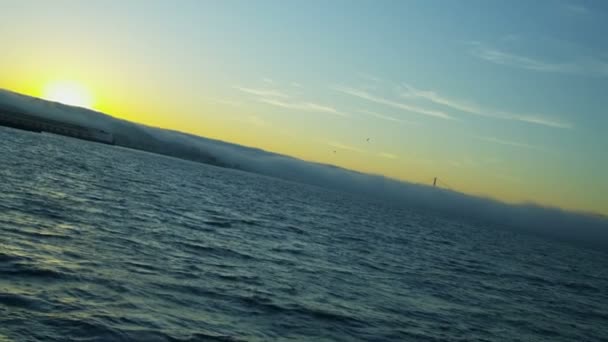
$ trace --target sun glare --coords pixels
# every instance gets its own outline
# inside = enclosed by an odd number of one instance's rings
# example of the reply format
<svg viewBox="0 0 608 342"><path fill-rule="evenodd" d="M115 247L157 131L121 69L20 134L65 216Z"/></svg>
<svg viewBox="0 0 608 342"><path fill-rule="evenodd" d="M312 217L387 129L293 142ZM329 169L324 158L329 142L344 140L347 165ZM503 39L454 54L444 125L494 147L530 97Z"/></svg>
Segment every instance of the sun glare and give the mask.
<svg viewBox="0 0 608 342"><path fill-rule="evenodd" d="M43 89L42 97L47 100L58 102L69 105L88 108L92 108L93 104L93 99L88 89L79 83L68 81L56 81L47 84Z"/></svg>

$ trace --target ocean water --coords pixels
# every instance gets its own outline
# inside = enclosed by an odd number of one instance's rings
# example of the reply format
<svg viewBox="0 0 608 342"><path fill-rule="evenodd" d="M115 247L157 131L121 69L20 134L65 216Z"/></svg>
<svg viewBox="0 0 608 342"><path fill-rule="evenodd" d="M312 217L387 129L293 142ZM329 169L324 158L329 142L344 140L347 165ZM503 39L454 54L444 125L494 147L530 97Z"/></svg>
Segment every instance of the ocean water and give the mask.
<svg viewBox="0 0 608 342"><path fill-rule="evenodd" d="M608 255L601 252L416 211L407 208L313 187L131 150L59 137L0 128L0 341L420 341L608 341Z"/></svg>

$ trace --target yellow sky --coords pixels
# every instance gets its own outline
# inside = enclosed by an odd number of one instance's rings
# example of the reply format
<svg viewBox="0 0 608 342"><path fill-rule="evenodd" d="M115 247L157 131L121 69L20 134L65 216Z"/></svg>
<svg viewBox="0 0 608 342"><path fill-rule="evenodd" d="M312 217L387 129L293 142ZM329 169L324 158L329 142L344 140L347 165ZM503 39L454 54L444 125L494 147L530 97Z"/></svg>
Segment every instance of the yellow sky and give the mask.
<svg viewBox="0 0 608 342"><path fill-rule="evenodd" d="M3 73L0 86L18 92L43 98L48 85L64 82L79 84L90 92L94 109L123 119L158 127L171 129L267 150L311 161L325 163L373 174L381 174L393 178L412 182L430 184L434 176L439 174L437 162L431 163L419 154L410 156L394 156L365 151L365 141L353 150L332 146L330 142L312 137L306 137L296 131L290 131L259 119L254 108L228 106L203 98L194 100L175 94L170 95L153 85L137 87L130 84L111 81L106 77L87 74L100 82L94 84L86 79L85 74L47 70L43 73L15 69L13 74ZM448 185L459 191L480 195L489 195L510 202L521 202L527 199L521 190L521 180L504 174L493 177L480 177L478 168L465 165L450 165ZM575 209L581 209L575 201L569 201L567 196L556 198L549 189L539 189L535 200L547 204ZM493 174L492 165L488 165L485 172Z"/></svg>

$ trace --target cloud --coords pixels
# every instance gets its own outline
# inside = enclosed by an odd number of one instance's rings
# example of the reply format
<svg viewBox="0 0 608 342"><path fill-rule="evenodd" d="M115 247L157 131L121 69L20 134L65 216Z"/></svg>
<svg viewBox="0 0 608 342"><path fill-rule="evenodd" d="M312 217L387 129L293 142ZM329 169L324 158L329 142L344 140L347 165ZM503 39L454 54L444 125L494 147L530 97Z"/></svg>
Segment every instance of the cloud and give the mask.
<svg viewBox="0 0 608 342"><path fill-rule="evenodd" d="M386 152L383 152L379 153L379 156L387 159L399 159L399 157L397 155Z"/></svg>
<svg viewBox="0 0 608 342"><path fill-rule="evenodd" d="M479 140L493 143L498 144L515 147L530 149L541 151L542 151L546 150L542 147L528 144L519 142L506 140L493 137L489 137L479 136L474 138L478 140Z"/></svg>
<svg viewBox="0 0 608 342"><path fill-rule="evenodd" d="M539 60L529 57L523 56L501 51L497 49L486 47L480 47L473 49L473 54L477 57L484 60L497 64L530 70L546 72L554 72L569 73L573 72L577 69L574 65L566 63L553 63L546 61Z"/></svg>
<svg viewBox="0 0 608 342"><path fill-rule="evenodd" d="M312 112L317 112L322 113L331 114L344 117L349 116L345 113L343 113L332 107L318 104L310 102L289 102L266 98L261 98L257 101L275 106L290 109L307 111Z"/></svg>
<svg viewBox="0 0 608 342"><path fill-rule="evenodd" d="M263 97L284 98L288 98L288 95L285 94L277 90L271 89L258 89L242 87L233 87L236 89L246 93L254 95Z"/></svg>
<svg viewBox="0 0 608 342"><path fill-rule="evenodd" d="M311 111L315 111L320 112L334 114L344 116L346 116L346 114L342 113L335 109L335 108L323 105L308 102L306 103L302 103L303 108L305 108Z"/></svg>
<svg viewBox="0 0 608 342"><path fill-rule="evenodd" d="M580 4L568 3L562 5L561 8L566 11L574 14L581 15L585 15L591 13L591 11L586 7Z"/></svg>
<svg viewBox="0 0 608 342"><path fill-rule="evenodd" d="M381 83L382 81L380 78L376 77L364 72L358 72L357 75L360 78L364 80L369 81L373 83Z"/></svg>
<svg viewBox="0 0 608 342"><path fill-rule="evenodd" d="M422 98L438 104L444 105L451 108L466 112L482 115L487 115L473 104L467 103L445 98L441 96L437 93L433 91L423 90L419 90L408 84L403 84L406 90L401 93L401 96L408 98Z"/></svg>
<svg viewBox="0 0 608 342"><path fill-rule="evenodd" d="M542 125L555 128L569 129L573 128L573 125L569 123L552 120L544 117L538 116L529 116L505 113L503 118L510 119L535 124Z"/></svg>
<svg viewBox="0 0 608 342"><path fill-rule="evenodd" d="M260 89L241 87L233 87L236 89L249 94L258 96L257 101L260 102L278 107L290 109L329 114L345 117L349 115L339 111L333 107L312 102L308 102L292 100L290 96L283 92L273 89Z"/></svg>
<svg viewBox="0 0 608 342"><path fill-rule="evenodd" d="M405 90L400 95L406 98L415 98L422 99L463 112L480 116L505 120L510 120L523 122L546 126L554 128L572 128L571 124L544 117L540 115L522 114L494 111L495 110L483 109L476 104L448 98L433 91L415 89L412 85L404 84Z"/></svg>
<svg viewBox="0 0 608 342"><path fill-rule="evenodd" d="M352 146L344 144L339 142L333 141L328 141L327 143L329 146L343 150L351 151L361 153L366 153L366 151L362 149Z"/></svg>
<svg viewBox="0 0 608 342"><path fill-rule="evenodd" d="M512 53L495 48L486 46L478 42L470 42L472 55L480 59L493 63L510 67L541 72L552 73L575 74L596 76L603 77L608 76L608 61L591 57L581 57L574 61L561 62L561 63L544 60L527 56Z"/></svg>
<svg viewBox="0 0 608 342"><path fill-rule="evenodd" d="M378 113L376 112L364 110L360 110L359 112L365 114L388 121L401 123L406 124L416 124L413 122L411 122L403 120L402 119L383 114Z"/></svg>
<svg viewBox="0 0 608 342"><path fill-rule="evenodd" d="M18 111L53 119L105 130L114 134L117 145L204 163L243 170L294 182L299 182L337 191L334 196L341 196L339 191L375 199L403 209L412 214L408 216L427 215L443 222L464 222L480 229L506 230L543 236L548 239L557 239L584 246L588 246L608 251L608 217L572 212L530 204L511 205L494 200L431 187L348 170L334 166L310 162L257 149L192 135L133 123L90 110L57 104L0 90L0 109L6 112ZM0 135L21 134L9 129L0 128ZM170 158L166 163L181 163ZM342 148L355 148L341 143ZM100 148L114 148L109 146L100 146ZM135 153L120 149L126 153ZM237 178L244 174L235 174Z"/></svg>
<svg viewBox="0 0 608 342"><path fill-rule="evenodd" d="M407 104L394 101L370 94L369 92L346 87L338 86L333 88L335 90L342 93L363 99L380 104L385 105L415 113L433 117L438 118L449 120L453 120L454 118L443 112L414 106Z"/></svg>

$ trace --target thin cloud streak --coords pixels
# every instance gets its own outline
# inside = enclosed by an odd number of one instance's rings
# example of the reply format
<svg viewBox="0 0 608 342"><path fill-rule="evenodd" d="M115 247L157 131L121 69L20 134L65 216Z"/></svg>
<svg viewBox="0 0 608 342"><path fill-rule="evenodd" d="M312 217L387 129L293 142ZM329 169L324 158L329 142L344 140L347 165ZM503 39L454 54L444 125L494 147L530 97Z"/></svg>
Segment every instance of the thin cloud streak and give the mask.
<svg viewBox="0 0 608 342"><path fill-rule="evenodd" d="M378 154L380 155L379 156L384 158L389 159L395 160L398 159L398 156L387 152L382 152Z"/></svg>
<svg viewBox="0 0 608 342"><path fill-rule="evenodd" d="M486 114L473 104L461 102L445 98L441 96L437 93L433 91L419 90L408 84L404 84L406 91L401 93L401 96L408 98L422 98L438 104L462 111L480 115L489 116L491 115Z"/></svg>
<svg viewBox="0 0 608 342"><path fill-rule="evenodd" d="M569 123L559 122L550 120L542 117L524 116L518 116L514 115L515 116L508 116L504 118L506 118L529 123L547 126L549 127L567 129L572 129L573 125ZM510 113L505 115L511 115Z"/></svg>
<svg viewBox="0 0 608 342"><path fill-rule="evenodd" d="M608 76L608 61L598 59L591 57L580 58L579 60L560 63L557 63L516 54L489 47L477 42L469 42L473 47L470 52L474 56L480 59L493 63L510 67L541 72L553 73L576 74L597 76L604 77Z"/></svg>
<svg viewBox="0 0 608 342"><path fill-rule="evenodd" d="M359 112L371 116L388 121L401 123L406 124L416 124L416 123L403 120L399 118L393 117L388 115L382 114L376 112L364 110L360 110Z"/></svg>
<svg viewBox="0 0 608 342"><path fill-rule="evenodd" d="M351 88L339 86L332 88L339 92L366 100L372 102L385 105L420 114L437 118L448 120L454 120L454 118L443 112L419 107L414 106L390 100L377 96L371 94L367 92Z"/></svg>
<svg viewBox="0 0 608 342"><path fill-rule="evenodd" d="M291 109L330 114L338 116L347 117L348 115L339 111L335 108L331 107L310 102L287 102L274 99L265 98L261 98L257 101L261 102L278 107Z"/></svg>
<svg viewBox="0 0 608 342"><path fill-rule="evenodd" d="M586 15L592 12L586 7L580 4L577 4L571 3L569 4L565 4L561 7L565 10L571 13L582 15Z"/></svg>
<svg viewBox="0 0 608 342"><path fill-rule="evenodd" d="M235 86L235 89L249 94L258 96L257 101L278 107L291 109L330 114L345 117L349 115L345 114L330 106L309 102L298 102L290 100L290 96L278 90L272 89L259 89ZM264 79L271 81L270 79Z"/></svg>
<svg viewBox="0 0 608 342"><path fill-rule="evenodd" d="M358 72L357 74L359 78L363 79L364 80L370 81L374 83L380 83L383 81L379 78L363 72Z"/></svg>
<svg viewBox="0 0 608 342"><path fill-rule="evenodd" d="M484 47L480 47L473 50L473 54L477 57L484 60L497 64L513 67L536 71L547 72L568 73L572 73L576 71L576 67L574 65L566 63L555 63L539 60L525 56L518 55L498 50L493 48Z"/></svg>
<svg viewBox="0 0 608 342"><path fill-rule="evenodd" d="M349 145L344 144L339 142L333 141L328 141L327 143L329 146L343 150L351 151L361 153L366 153L366 151L362 149Z"/></svg>
<svg viewBox="0 0 608 342"><path fill-rule="evenodd" d="M406 98L419 98L460 111L475 115L499 119L506 120L513 120L556 128L560 128L567 129L572 128L572 124L561 122L540 116L502 112L484 109L473 103L466 102L447 98L433 91L421 90L417 89L410 85L404 83L405 91L400 94Z"/></svg>
<svg viewBox="0 0 608 342"><path fill-rule="evenodd" d="M503 145L516 147L530 149L540 151L546 151L543 147L532 145L524 143L506 140L501 139L493 137L481 136L477 136L479 137L475 137L475 139L479 140Z"/></svg>

